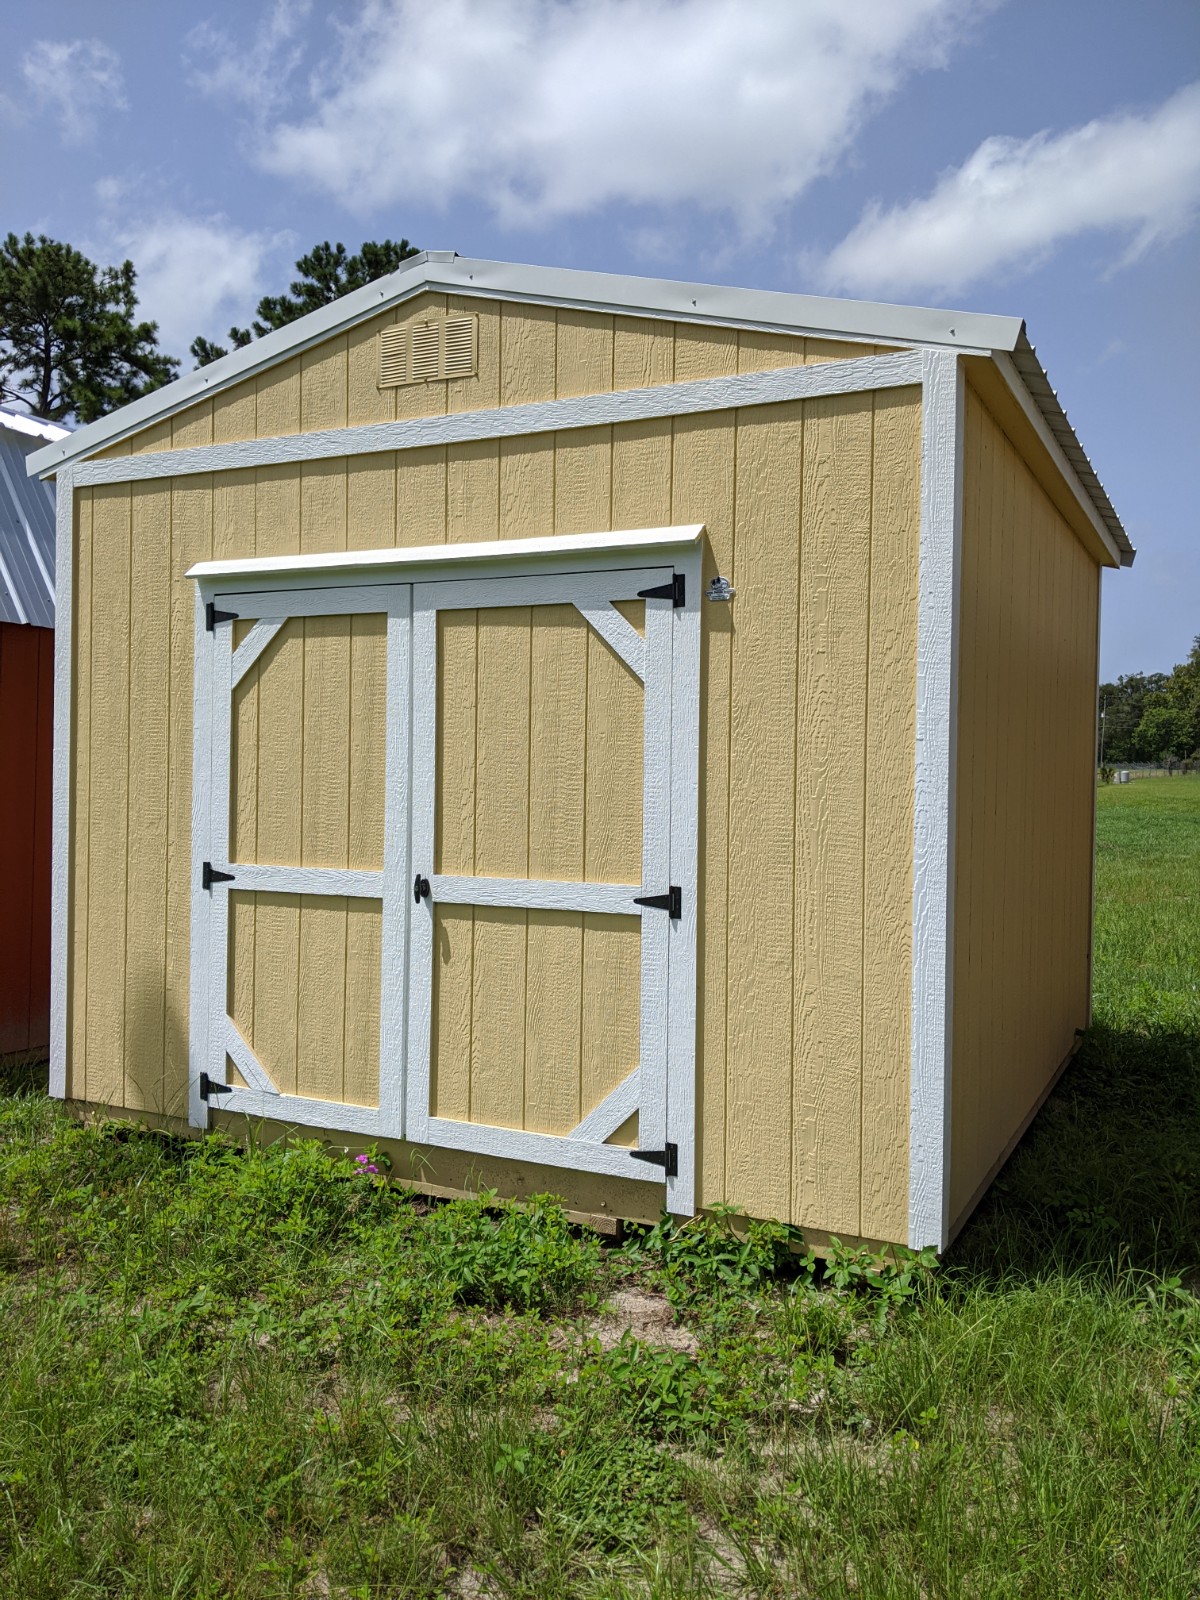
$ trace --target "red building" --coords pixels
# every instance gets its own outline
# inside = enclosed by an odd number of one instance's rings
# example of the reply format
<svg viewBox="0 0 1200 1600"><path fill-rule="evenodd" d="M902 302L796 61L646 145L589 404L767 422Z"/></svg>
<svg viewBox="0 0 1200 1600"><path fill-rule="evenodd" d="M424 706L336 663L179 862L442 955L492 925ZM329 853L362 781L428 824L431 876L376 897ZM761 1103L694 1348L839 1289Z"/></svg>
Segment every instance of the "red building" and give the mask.
<svg viewBox="0 0 1200 1600"><path fill-rule="evenodd" d="M45 1049L49 1040L52 727L53 695L55 508L53 487L26 476L26 456L70 430L0 407L0 1055Z"/></svg>

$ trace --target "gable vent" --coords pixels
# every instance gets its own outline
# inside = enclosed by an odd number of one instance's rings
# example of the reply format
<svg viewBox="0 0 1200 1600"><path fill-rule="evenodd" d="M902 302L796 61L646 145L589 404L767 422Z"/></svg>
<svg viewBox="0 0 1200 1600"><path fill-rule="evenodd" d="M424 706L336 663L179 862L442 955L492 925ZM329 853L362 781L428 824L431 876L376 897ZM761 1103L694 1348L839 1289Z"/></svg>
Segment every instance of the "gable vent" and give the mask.
<svg viewBox="0 0 1200 1600"><path fill-rule="evenodd" d="M384 329L379 336L379 387L384 388L474 375L477 370L478 346L478 319L474 315L439 319L406 327Z"/></svg>

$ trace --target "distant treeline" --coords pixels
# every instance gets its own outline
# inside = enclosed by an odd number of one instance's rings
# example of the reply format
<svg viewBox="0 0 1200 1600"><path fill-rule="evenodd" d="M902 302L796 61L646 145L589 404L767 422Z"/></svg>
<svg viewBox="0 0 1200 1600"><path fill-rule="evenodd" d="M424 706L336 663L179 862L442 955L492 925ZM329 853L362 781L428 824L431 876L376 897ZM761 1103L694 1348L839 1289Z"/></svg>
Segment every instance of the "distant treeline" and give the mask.
<svg viewBox="0 0 1200 1600"><path fill-rule="evenodd" d="M1161 762L1168 765L1194 757L1200 759L1200 635L1197 636L1187 660L1176 665L1170 673L1130 674L1099 687L1102 735L1100 751L1104 764L1117 765L1126 762Z"/></svg>

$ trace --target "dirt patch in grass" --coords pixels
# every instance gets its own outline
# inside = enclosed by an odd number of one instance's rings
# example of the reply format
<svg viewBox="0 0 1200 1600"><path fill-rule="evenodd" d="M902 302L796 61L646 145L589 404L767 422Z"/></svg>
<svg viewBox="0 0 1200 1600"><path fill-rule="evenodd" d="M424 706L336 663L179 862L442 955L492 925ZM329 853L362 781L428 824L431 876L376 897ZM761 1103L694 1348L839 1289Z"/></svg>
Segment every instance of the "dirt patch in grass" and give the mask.
<svg viewBox="0 0 1200 1600"><path fill-rule="evenodd" d="M626 1286L613 1294L601 1314L589 1324L588 1331L604 1350L615 1348L627 1332L644 1344L675 1350L693 1356L699 1351L699 1341L690 1329L677 1323L674 1313L665 1295L637 1286Z"/></svg>

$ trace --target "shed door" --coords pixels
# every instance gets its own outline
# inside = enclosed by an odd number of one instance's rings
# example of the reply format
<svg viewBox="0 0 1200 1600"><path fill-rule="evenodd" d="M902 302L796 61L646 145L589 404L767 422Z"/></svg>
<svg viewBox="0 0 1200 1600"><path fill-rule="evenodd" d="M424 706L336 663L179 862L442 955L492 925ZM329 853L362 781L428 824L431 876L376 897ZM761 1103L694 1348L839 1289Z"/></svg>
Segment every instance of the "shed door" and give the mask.
<svg viewBox="0 0 1200 1600"><path fill-rule="evenodd" d="M202 1036L193 1045L192 1121L202 1123L207 1106L369 1135L401 1134L407 851L410 586L388 586L216 594L197 636L197 768L208 750L208 801L195 820L203 837L196 892L208 1004Z"/></svg>
<svg viewBox="0 0 1200 1600"><path fill-rule="evenodd" d="M691 1209L692 1048L669 1050L669 971L674 936L693 936L695 911L672 868L672 655L680 589L670 567L416 584L413 591L412 926L406 1136L432 1146L666 1183L671 1209ZM669 1083L673 1058L682 1081Z"/></svg>

